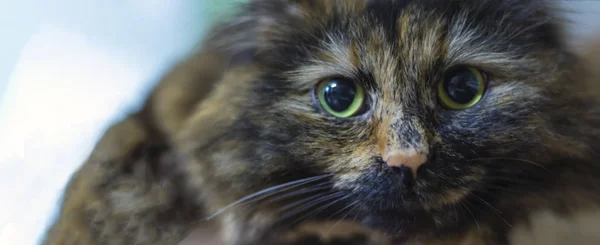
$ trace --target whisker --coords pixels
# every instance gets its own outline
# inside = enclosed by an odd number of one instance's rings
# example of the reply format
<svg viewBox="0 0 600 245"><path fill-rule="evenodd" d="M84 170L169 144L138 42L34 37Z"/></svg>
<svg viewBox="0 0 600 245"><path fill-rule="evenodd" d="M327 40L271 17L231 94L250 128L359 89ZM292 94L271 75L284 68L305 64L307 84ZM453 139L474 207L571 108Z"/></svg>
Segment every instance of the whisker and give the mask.
<svg viewBox="0 0 600 245"><path fill-rule="evenodd" d="M255 210L276 202L281 201L284 206L279 208L279 211L283 211L294 207L300 204L313 200L331 192L323 192L331 189L331 182L326 182L314 186L304 187L300 189L289 192L282 195L272 195L275 197L271 198L266 197L267 199L263 201L257 200L257 204L253 205L254 210ZM291 201L295 201L291 203L282 201L290 198L300 197L304 197L304 198L293 200ZM305 195L308 194L308 196Z"/></svg>
<svg viewBox="0 0 600 245"><path fill-rule="evenodd" d="M351 207L353 207L352 209L356 208L352 206L356 205L359 201L360 200L357 200L353 202L341 209L337 211L329 216L328 216L327 220L328 220L337 215L341 213L347 209ZM347 214L342 217L345 217L349 214Z"/></svg>
<svg viewBox="0 0 600 245"><path fill-rule="evenodd" d="M458 223L459 219L459 213L458 215L457 205L455 204L451 205L453 206L455 215L455 222Z"/></svg>
<svg viewBox="0 0 600 245"><path fill-rule="evenodd" d="M280 208L279 209L278 211L280 212L292 209L297 206L314 200L325 196L331 193L319 193L316 195L312 195L308 197L295 201Z"/></svg>
<svg viewBox="0 0 600 245"><path fill-rule="evenodd" d="M470 159L466 160L467 162L474 161L493 160L499 160L514 161L518 161L532 164L545 170L548 172L552 172L551 171L541 164L538 163L530 160L515 158L477 158L473 159Z"/></svg>
<svg viewBox="0 0 600 245"><path fill-rule="evenodd" d="M501 216L502 212L483 199L476 195L472 193L469 194L474 197L484 204L492 209L492 211L498 215L508 226L512 228L513 227L502 215Z"/></svg>
<svg viewBox="0 0 600 245"><path fill-rule="evenodd" d="M544 189L545 183L541 181L523 180L516 177L511 178L506 176L505 178L499 177L490 176L486 179L488 180L487 186L494 188L506 188L508 187L516 191L523 191L525 186L527 190L535 189Z"/></svg>
<svg viewBox="0 0 600 245"><path fill-rule="evenodd" d="M535 179L527 178L532 176L531 175L522 173L506 171L506 172L497 171L492 168L490 168L491 171L488 172L485 177L487 178L491 178L497 180L503 180L512 182L517 183L530 183L534 182Z"/></svg>
<svg viewBox="0 0 600 245"><path fill-rule="evenodd" d="M220 209L213 214L204 219L208 220L212 219L225 211L237 205L247 202L251 202L260 200L267 197L281 192L287 190L306 184L327 178L328 177L332 176L332 174L327 174L325 175L321 175L293 181L267 188L257 192L253 193L242 198Z"/></svg>
<svg viewBox="0 0 600 245"><path fill-rule="evenodd" d="M323 196L323 195L319 196L315 199L308 201L308 203L304 202L305 204L296 208L292 209L291 211L284 214L279 218L278 218L276 222L280 222L292 217L310 208L326 202L339 197L344 194L338 192L334 192L334 193L327 195Z"/></svg>
<svg viewBox="0 0 600 245"><path fill-rule="evenodd" d="M352 220L354 223L358 217L361 213L363 211L358 211L360 212L356 212L356 214ZM358 207L357 205L356 207Z"/></svg>
<svg viewBox="0 0 600 245"><path fill-rule="evenodd" d="M327 190L331 188L331 183L327 182L319 184L318 185L305 188L304 188L280 195L277 196L269 199L264 202L261 202L261 205L271 204L272 203L286 199L292 197L319 191L323 190Z"/></svg>
<svg viewBox="0 0 600 245"><path fill-rule="evenodd" d="M308 220L315 215L318 214L329 207L339 202L349 198L350 197L352 197L349 195L347 195L343 197L332 201L325 205L323 205L320 207L314 210L299 218L292 222L293 223L299 223L303 221Z"/></svg>
<svg viewBox="0 0 600 245"><path fill-rule="evenodd" d="M479 224L474 215L471 211L464 203L460 202L459 204L464 207L466 211L470 214L474 221L476 225L479 230L481 229Z"/></svg>
<svg viewBox="0 0 600 245"><path fill-rule="evenodd" d="M337 213L350 207L352 207L351 209L347 211L345 215L340 218L326 233L327 234L328 234L342 221L357 207L358 200L343 208L339 211L335 213L331 216L328 219L332 217L333 216L337 215Z"/></svg>
<svg viewBox="0 0 600 245"><path fill-rule="evenodd" d="M480 189L487 192L493 190L508 191L512 193L518 193L524 190L534 190L541 189L545 188L545 180L541 179L536 179L528 178L528 176L520 176L519 174L515 174L508 172L506 173L496 173L489 175L485 177L487 181L486 186L485 186L487 190Z"/></svg>
<svg viewBox="0 0 600 245"><path fill-rule="evenodd" d="M498 191L513 195L516 194L523 194L524 192L522 187L520 186L512 186L492 185L489 184L485 187L488 189L487 193L490 194L497 194ZM534 191L544 190L544 186L528 186L528 188L527 192ZM480 191L478 192L482 192L484 191Z"/></svg>

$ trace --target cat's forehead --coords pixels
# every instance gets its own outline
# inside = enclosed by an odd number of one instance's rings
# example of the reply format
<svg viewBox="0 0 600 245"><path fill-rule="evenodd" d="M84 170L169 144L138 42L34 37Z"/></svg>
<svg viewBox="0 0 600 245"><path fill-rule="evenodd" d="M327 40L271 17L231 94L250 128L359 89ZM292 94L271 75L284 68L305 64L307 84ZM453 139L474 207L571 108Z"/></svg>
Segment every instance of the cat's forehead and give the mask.
<svg viewBox="0 0 600 245"><path fill-rule="evenodd" d="M558 33L542 0L505 1L389 0L325 1L295 0L286 2L273 16L264 18L263 34L267 40L284 47L284 57L278 60L287 63L288 67L293 67L291 75L302 75L306 80L335 75L355 75L357 70L368 71L380 82L418 79L432 71L445 69L457 65L471 65L501 73L524 75L538 66L540 61L533 56L542 50L555 48L558 44Z"/></svg>
<svg viewBox="0 0 600 245"><path fill-rule="evenodd" d="M387 19L380 15L374 15L383 10L378 8L370 10L366 4L361 12L349 7L353 12L329 13L333 19L341 15L348 14L353 17L337 23L331 21L322 31L320 39L310 49L310 53L305 63L299 66L295 71L312 80L324 77L339 75L355 77L360 73L366 73L378 83L385 83L389 81L403 81L410 80L425 74L448 56L449 37L447 30L447 22L444 16L432 12L427 13L417 9L420 5L410 5L398 10Z"/></svg>

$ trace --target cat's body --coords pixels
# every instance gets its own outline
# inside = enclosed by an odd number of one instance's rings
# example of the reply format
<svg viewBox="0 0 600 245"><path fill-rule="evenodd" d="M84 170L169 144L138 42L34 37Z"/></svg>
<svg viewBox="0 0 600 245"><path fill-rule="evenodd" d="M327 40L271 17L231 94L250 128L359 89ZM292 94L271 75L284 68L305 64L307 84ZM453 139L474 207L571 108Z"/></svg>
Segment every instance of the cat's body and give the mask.
<svg viewBox="0 0 600 245"><path fill-rule="evenodd" d="M150 95L145 107L109 130L69 186L59 220L50 231L45 244L174 244L206 217L218 222L226 242L233 245L264 244L304 221L328 219L362 222L374 238L416 244L519 244L512 239L539 212L547 211L565 217L600 209L600 112L597 77L589 65L570 53L549 5L540 1L452 1L364 0L350 1L254 0L246 8L243 15L216 29L202 51L174 69ZM441 95L437 85L462 66L483 71L479 79L485 79L484 94L474 103L460 108ZM331 111L317 88L330 77L356 85L355 94L364 94L355 113L349 116Z"/></svg>

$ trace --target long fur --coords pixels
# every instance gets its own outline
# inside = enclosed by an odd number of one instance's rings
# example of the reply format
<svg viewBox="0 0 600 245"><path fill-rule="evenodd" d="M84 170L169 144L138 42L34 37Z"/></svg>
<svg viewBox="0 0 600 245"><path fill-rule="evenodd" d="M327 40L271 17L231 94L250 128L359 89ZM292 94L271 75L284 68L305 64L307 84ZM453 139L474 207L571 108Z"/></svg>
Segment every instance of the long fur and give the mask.
<svg viewBox="0 0 600 245"><path fill-rule="evenodd" d="M307 222L327 220L360 223L364 229L353 232L361 242L405 242L409 244L516 244L537 231L541 212L565 219L596 210L600 205L600 165L596 159L600 151L600 111L597 90L599 79L594 63L571 52L565 43L559 15L549 2L538 0L482 1L402 0L254 0L243 6L239 16L215 28L200 52L173 69L148 98L145 108L110 129L69 185L61 214L44 244L175 244L205 217L217 222L226 243L236 245L314 242L305 236L289 235ZM483 99L473 107L456 111L441 107L435 88L449 69L460 66L475 67L485 72L490 84ZM368 107L364 115L346 119L335 118L321 109L313 96L315 84L331 76L345 76L366 89ZM430 160L421 167L413 185L407 188L400 177L382 161L387 151L406 149L427 153Z"/></svg>

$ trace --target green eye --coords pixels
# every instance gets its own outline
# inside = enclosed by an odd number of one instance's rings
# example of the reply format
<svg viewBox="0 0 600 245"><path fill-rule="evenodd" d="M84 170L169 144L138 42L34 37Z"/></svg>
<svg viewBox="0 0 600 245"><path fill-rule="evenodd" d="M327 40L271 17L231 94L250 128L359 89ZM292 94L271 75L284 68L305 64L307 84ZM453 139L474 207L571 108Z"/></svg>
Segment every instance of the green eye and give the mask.
<svg viewBox="0 0 600 245"><path fill-rule="evenodd" d="M329 113L337 117L346 118L353 116L360 112L365 99L364 89L352 80L345 78L332 78L321 81L316 88L317 97L322 108Z"/></svg>
<svg viewBox="0 0 600 245"><path fill-rule="evenodd" d="M486 88L486 83L484 75L477 69L466 67L461 67L463 68L454 69L446 73L443 81L438 84L438 95L443 106L449 109L456 110L465 109L473 106L479 102L482 98Z"/></svg>

